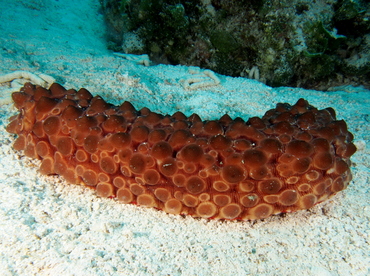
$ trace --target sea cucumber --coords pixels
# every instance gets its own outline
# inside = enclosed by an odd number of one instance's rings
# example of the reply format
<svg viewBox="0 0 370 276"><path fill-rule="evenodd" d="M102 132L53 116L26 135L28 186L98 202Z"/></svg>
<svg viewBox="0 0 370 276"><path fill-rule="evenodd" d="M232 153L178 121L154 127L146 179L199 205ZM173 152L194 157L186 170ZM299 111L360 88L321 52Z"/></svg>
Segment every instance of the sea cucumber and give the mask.
<svg viewBox="0 0 370 276"><path fill-rule="evenodd" d="M267 111L262 118L253 117L245 121L240 118L232 119L226 114L218 120L202 121L196 113L188 117L180 112L169 115L161 115L144 108L137 110L127 100L120 106L111 105L98 96L93 97L91 93L83 88L78 91L71 89L67 90L56 82L48 89L28 83L20 91L12 94L13 102L20 113L11 118L6 131L19 135L14 144L14 150L22 150L26 156L41 159L40 173L48 175L57 174L65 178L67 182L96 188L97 196L114 198L121 203L131 203L163 210L168 213L189 215L206 218L252 220L266 218L274 214L307 209L327 199L347 187L352 178L350 170L350 158L356 151L353 141L353 135L348 131L345 121L336 119L335 111L331 108L320 110L308 104L306 100L300 99L293 105L278 103L276 108Z"/></svg>

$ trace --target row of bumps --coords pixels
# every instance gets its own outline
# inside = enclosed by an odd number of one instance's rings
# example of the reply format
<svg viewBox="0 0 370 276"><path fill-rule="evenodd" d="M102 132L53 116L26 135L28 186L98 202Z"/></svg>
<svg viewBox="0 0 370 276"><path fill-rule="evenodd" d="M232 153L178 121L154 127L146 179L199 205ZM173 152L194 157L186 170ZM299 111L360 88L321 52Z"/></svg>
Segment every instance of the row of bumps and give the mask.
<svg viewBox="0 0 370 276"><path fill-rule="evenodd" d="M245 122L242 118L231 119L227 114L217 120L203 121L196 113L188 117L180 112L169 115L161 115L144 108L138 111L127 101L118 107L108 103L98 96L93 97L86 89L68 90L56 83L47 89L27 83L20 91L12 94L13 101L20 113L12 117L6 131L19 135L14 144L15 150L24 150L24 155L42 160L40 172L47 175L56 174L63 176L69 183L82 184L95 188L99 196L112 197L121 202L157 208L173 214L188 214L196 217L251 220L265 218L273 214L309 208L346 188L351 179L350 166L350 157L357 150L352 142L353 137L343 120L336 120L335 111L331 108L319 110L309 105L307 101L300 99L295 105L277 104L276 108L268 111L262 118L254 117Z"/></svg>

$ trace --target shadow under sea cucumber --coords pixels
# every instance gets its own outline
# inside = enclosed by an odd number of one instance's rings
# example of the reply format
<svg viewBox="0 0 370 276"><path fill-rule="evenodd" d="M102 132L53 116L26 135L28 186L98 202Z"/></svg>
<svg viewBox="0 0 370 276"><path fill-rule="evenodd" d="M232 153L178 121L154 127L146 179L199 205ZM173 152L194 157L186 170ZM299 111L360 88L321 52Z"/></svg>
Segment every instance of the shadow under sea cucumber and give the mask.
<svg viewBox="0 0 370 276"><path fill-rule="evenodd" d="M278 103L276 108L267 111L262 118L252 117L246 122L239 118L232 120L227 114L216 120L202 121L196 113L188 117L179 111L171 115L162 115L152 112L147 107L137 111L128 101L119 106L111 105L98 96L93 97L91 93L83 88L78 91L71 89L67 90L57 83L52 84L49 90L27 82L20 91L12 94L13 102L20 113L12 117L6 131L19 135L14 144L14 150L23 150L26 156L43 160L39 169L42 174L59 174L70 183L86 185L96 189L98 196L115 198L120 202L152 207L174 214L185 214L206 218L252 220L266 218L274 214L307 209L329 198L347 187L351 179L350 158L356 151L351 134L343 120L336 120L335 111L331 108L320 110L308 104L306 100L300 99L293 105Z"/></svg>

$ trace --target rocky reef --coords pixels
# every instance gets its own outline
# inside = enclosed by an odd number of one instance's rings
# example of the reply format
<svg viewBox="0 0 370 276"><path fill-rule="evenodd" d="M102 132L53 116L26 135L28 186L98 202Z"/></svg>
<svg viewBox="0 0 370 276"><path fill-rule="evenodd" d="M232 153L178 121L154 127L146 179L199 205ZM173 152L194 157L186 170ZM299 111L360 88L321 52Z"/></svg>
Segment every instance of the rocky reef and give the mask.
<svg viewBox="0 0 370 276"><path fill-rule="evenodd" d="M349 84L361 84L368 86L370 82L370 26L369 22L370 5L367 1L353 0L324 0L310 1L306 0L282 1L244 1L206 0L200 1L166 0L101 0L102 9L108 26L107 44L110 49L132 54L148 54L154 63L191 65L209 69L225 75L256 78L271 86L296 86L308 88L325 89L331 86Z"/></svg>

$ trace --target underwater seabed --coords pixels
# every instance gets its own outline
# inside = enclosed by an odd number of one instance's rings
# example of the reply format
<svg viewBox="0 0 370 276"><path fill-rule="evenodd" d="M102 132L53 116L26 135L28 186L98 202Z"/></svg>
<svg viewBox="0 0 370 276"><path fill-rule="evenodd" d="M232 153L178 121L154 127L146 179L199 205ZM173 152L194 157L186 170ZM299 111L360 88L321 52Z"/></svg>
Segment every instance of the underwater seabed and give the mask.
<svg viewBox="0 0 370 276"><path fill-rule="evenodd" d="M1 130L0 143L0 267L3 275L131 275L297 275L370 275L368 245L370 212L369 201L369 121L370 99L368 89L350 86L335 88L327 92L285 87L272 88L254 80L216 75L220 83L212 86L194 89L184 89L184 80L197 69L184 66L155 65L147 67L114 55L105 48L104 27L97 0L73 1L1 1L0 50L0 75L22 70L49 75L69 89L85 87L95 95L99 94L107 101L117 105L125 100L132 102L137 109L146 107L163 115L181 111L188 116L196 112L204 120L216 119L227 112L232 118L240 117L246 120L250 117L261 116L279 102L295 103L301 97L320 109L331 107L336 110L337 118L346 120L350 131L354 134L357 151L351 159L353 178L348 188L327 201L307 210L275 216L262 220L250 222L206 220L167 214L161 211L128 204L120 204L111 199L97 197L93 190L77 185L70 185L58 176L42 176L38 171L40 162L28 158L13 150L14 136L4 131L9 117L16 114L16 109L10 104L0 105ZM9 82L0 85L0 95L6 98L10 86Z"/></svg>

